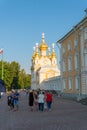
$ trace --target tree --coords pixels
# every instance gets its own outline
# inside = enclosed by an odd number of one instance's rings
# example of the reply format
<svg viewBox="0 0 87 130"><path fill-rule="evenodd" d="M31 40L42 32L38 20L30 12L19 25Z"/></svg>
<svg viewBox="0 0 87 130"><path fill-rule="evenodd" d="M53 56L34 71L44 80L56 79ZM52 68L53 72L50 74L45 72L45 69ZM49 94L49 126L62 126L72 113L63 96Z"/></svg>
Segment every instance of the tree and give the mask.
<svg viewBox="0 0 87 130"><path fill-rule="evenodd" d="M31 75L27 74L26 73L24 69L22 69L19 74L19 83L22 89L26 88L27 86L31 86L31 80L30 82L31 78Z"/></svg>
<svg viewBox="0 0 87 130"><path fill-rule="evenodd" d="M15 89L19 88L17 89L21 88L25 88L27 86L31 86L31 80L30 82L31 78L31 75L30 74L26 74L25 70L24 69L20 70L20 64L18 62L14 61L10 63L5 61L3 61L3 69L4 67L3 71L3 75L6 86L7 89L10 90L13 88ZM0 60L0 79L2 75L2 64Z"/></svg>

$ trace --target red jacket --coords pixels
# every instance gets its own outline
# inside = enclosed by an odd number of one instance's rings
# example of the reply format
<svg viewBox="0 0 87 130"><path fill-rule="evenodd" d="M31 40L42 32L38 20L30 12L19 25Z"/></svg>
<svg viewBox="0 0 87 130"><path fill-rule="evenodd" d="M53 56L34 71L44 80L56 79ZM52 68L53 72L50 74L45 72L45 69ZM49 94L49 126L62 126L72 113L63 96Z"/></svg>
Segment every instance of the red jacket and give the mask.
<svg viewBox="0 0 87 130"><path fill-rule="evenodd" d="M46 96L46 102L47 102L51 101L52 103L52 99L53 97L51 93L47 93Z"/></svg>

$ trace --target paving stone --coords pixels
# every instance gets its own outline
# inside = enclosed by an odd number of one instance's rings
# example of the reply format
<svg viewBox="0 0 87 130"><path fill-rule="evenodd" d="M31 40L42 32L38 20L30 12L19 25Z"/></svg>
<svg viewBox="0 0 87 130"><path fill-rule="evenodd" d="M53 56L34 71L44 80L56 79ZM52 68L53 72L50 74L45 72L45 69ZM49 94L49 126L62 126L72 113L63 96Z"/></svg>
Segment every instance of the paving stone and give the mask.
<svg viewBox="0 0 87 130"><path fill-rule="evenodd" d="M28 102L28 96L22 93L20 96L19 103L19 110L14 112L11 110L9 111L7 104L7 95L3 95L1 99L0 100L0 130L87 130L87 106L81 104L71 100L62 99L61 97L54 97L54 101L52 105L52 111L43 110L45 111L43 112L33 110L35 111L31 112L29 109Z"/></svg>

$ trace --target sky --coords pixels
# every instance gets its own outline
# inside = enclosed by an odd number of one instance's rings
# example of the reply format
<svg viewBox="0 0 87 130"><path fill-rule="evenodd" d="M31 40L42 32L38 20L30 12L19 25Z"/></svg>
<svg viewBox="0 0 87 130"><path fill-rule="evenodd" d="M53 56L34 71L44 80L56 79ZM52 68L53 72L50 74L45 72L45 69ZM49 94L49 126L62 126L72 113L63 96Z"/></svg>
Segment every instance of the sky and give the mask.
<svg viewBox="0 0 87 130"><path fill-rule="evenodd" d="M57 54L57 59L59 64L59 50L57 46L56 47L56 42L60 39L67 33L79 22L85 17L85 13L84 11L87 7L87 0L0 0L0 48L3 48L4 53L3 54L3 60L9 62L15 61L19 63L21 65L21 69L25 69L26 73L30 73L31 61L33 53L33 48L38 41L39 46L41 44L42 36L43 31L45 34L45 41L51 48L52 43L55 43L55 50ZM1 59L1 54L0 56L0 61Z"/></svg>

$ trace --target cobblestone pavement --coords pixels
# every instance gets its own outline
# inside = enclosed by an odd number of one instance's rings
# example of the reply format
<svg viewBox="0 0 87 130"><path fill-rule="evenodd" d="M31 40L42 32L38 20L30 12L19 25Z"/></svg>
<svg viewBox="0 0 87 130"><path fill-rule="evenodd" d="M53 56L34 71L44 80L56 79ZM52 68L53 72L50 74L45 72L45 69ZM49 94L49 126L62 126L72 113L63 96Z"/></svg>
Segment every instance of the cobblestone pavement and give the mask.
<svg viewBox="0 0 87 130"><path fill-rule="evenodd" d="M19 110L14 112L10 110L10 111L8 110L7 101L7 96L5 95L4 94L0 100L0 130L87 130L87 106L81 104L74 101L62 99L57 97L54 98L54 101L52 105L52 111L49 111L45 110L44 112L36 111L31 112L29 109L28 102L28 98L26 95L22 94L21 96L20 94L19 106Z"/></svg>

